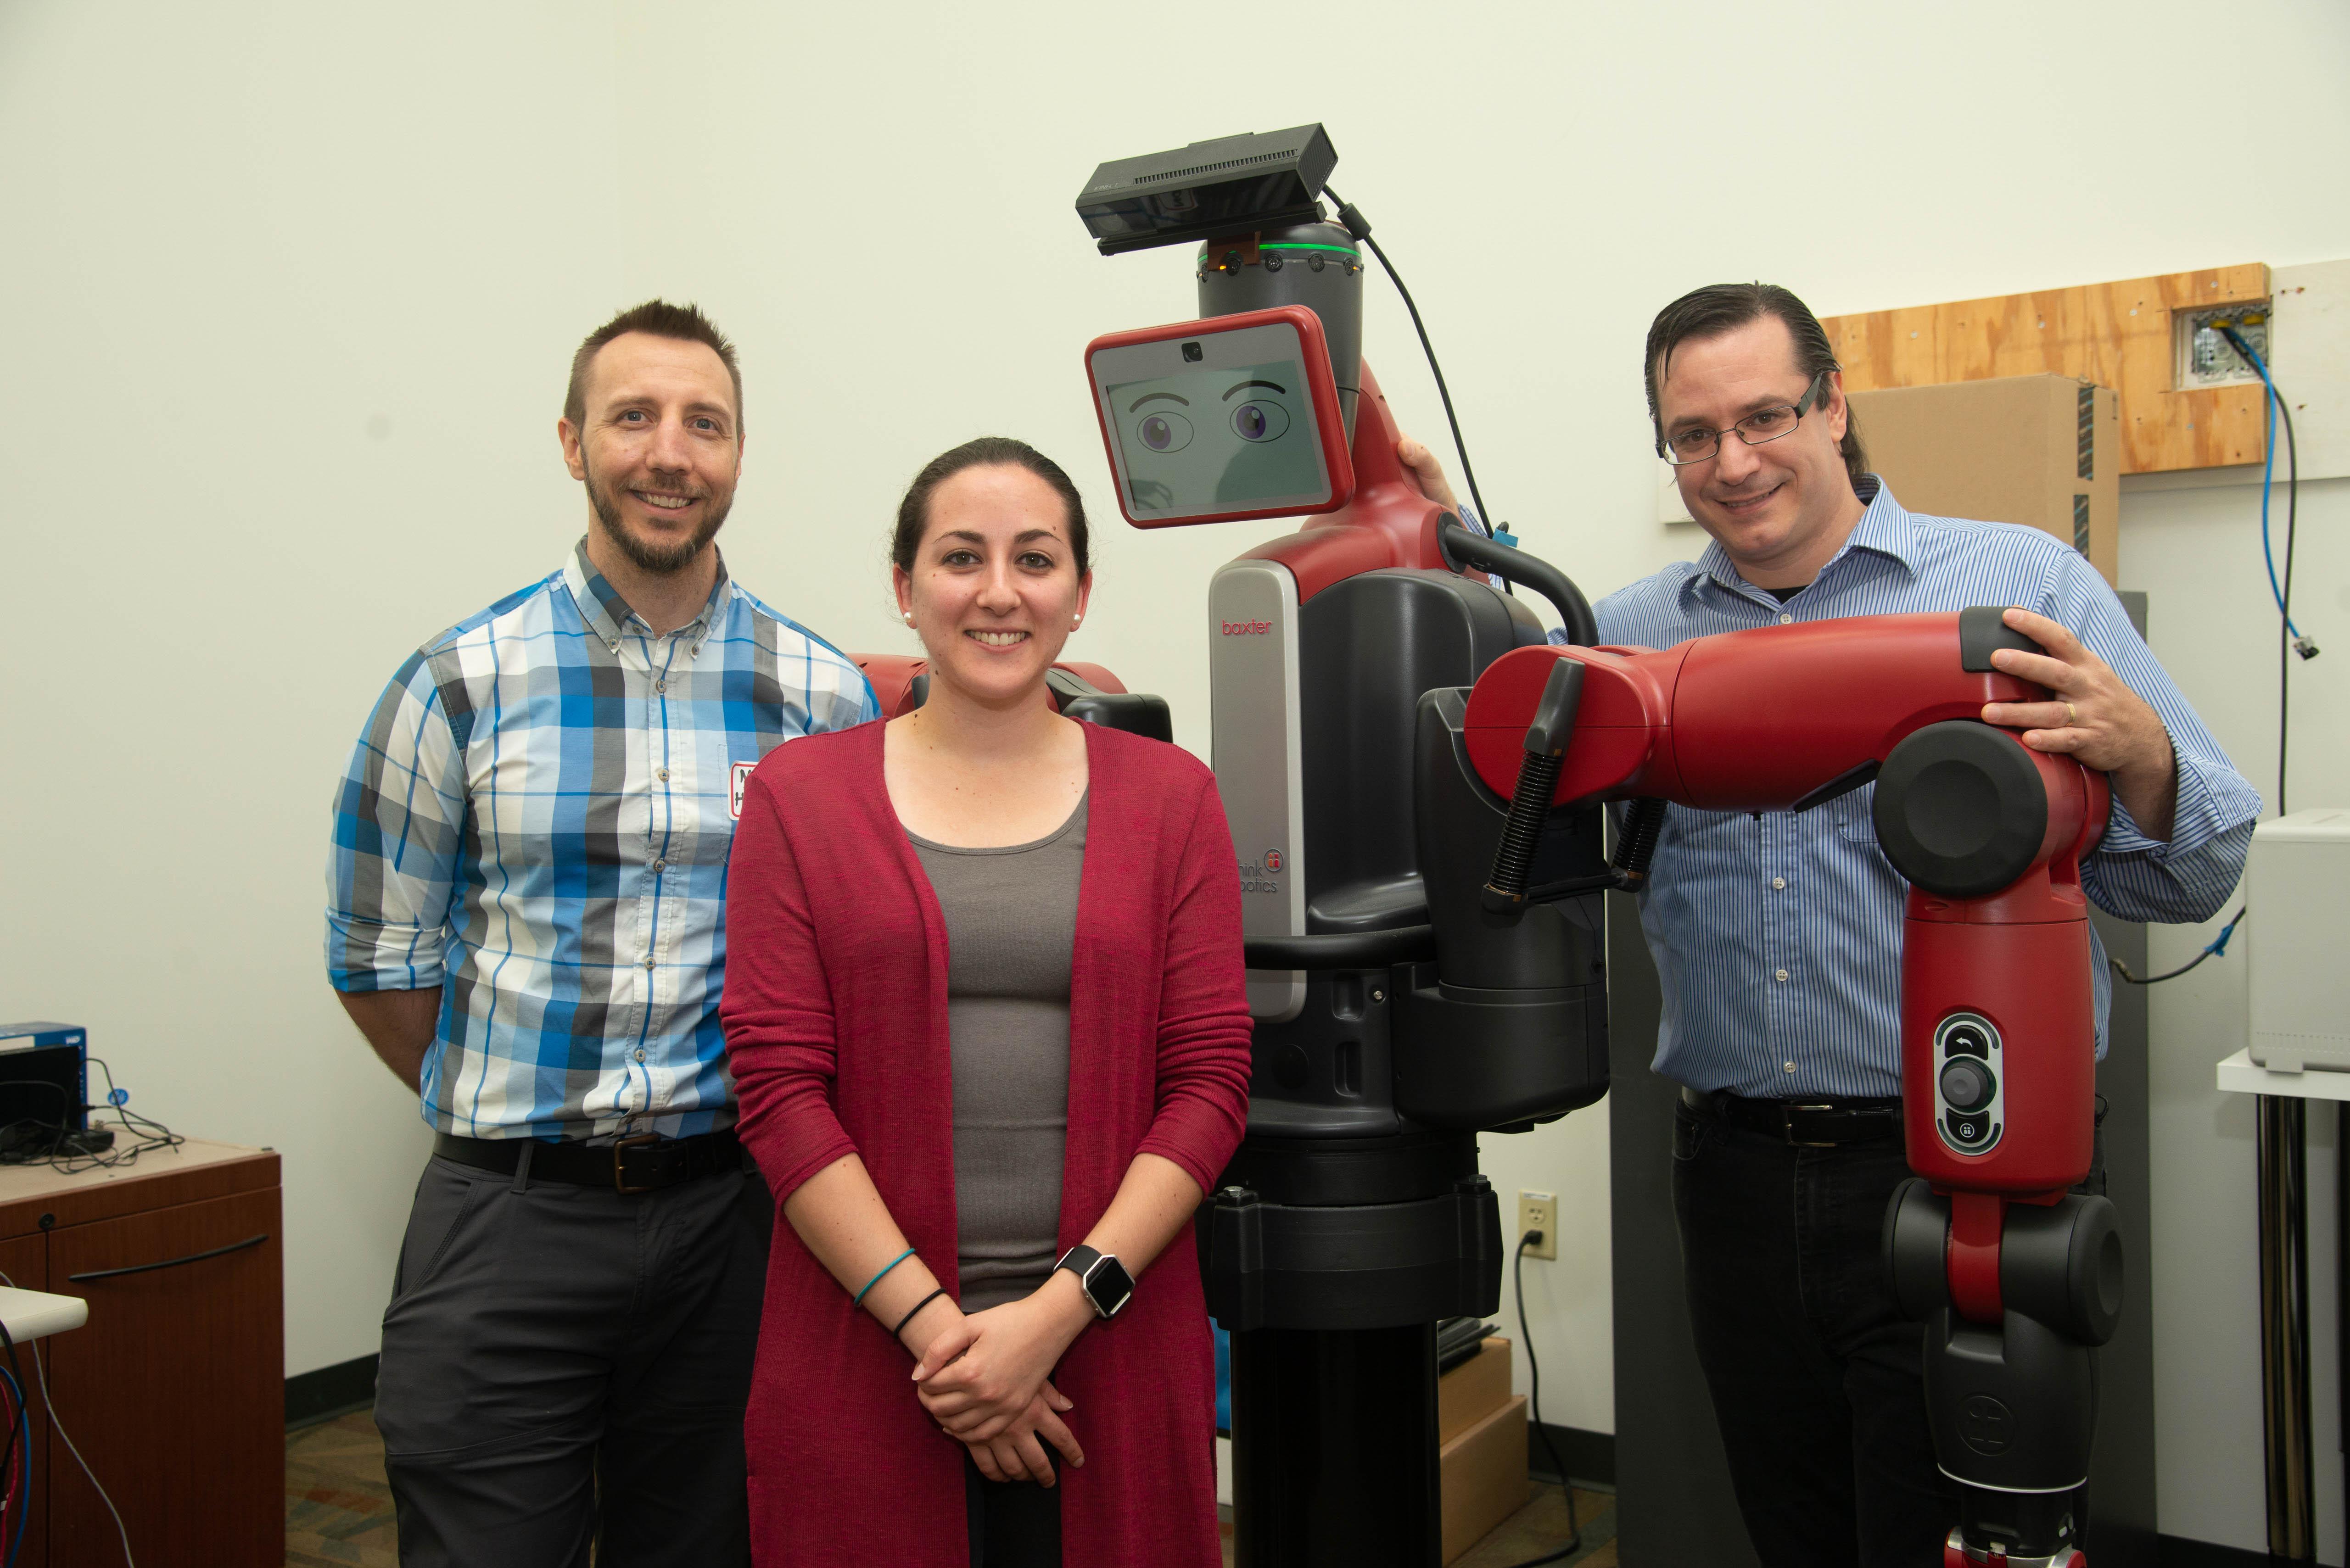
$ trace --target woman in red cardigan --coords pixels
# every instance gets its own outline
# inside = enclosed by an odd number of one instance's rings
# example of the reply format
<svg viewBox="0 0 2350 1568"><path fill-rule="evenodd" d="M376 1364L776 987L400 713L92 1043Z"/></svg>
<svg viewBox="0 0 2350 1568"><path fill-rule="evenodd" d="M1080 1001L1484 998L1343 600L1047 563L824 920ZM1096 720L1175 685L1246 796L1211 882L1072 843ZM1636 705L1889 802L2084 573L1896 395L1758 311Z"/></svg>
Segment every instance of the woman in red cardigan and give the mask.
<svg viewBox="0 0 2350 1568"><path fill-rule="evenodd" d="M1083 505L1064 472L1025 444L991 437L943 454L920 474L902 504L891 553L899 607L930 656L930 698L913 715L776 748L750 778L732 855L725 1021L741 1127L780 1205L746 1429L755 1560L764 1564L1058 1564L1214 1568L1212 1346L1188 1221L1240 1140L1246 1111L1250 1041L1232 846L1211 773L1176 747L1058 717L1044 676L1082 617L1090 586Z"/></svg>

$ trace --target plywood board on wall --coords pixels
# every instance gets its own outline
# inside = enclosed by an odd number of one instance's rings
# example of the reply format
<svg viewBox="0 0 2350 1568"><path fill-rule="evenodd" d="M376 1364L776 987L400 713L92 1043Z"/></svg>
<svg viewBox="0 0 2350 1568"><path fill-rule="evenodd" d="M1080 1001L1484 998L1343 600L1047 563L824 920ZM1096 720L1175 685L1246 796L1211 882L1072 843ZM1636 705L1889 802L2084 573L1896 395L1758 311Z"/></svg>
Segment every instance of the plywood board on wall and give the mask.
<svg viewBox="0 0 2350 1568"><path fill-rule="evenodd" d="M2149 472L2259 462L2265 452L2263 394L2258 383L2176 390L2172 310L2267 299L2271 292L2268 267L2247 265L2112 283L1831 317L1823 322L1853 392L2036 374L2054 374L2113 388L2118 395L2122 472Z"/></svg>

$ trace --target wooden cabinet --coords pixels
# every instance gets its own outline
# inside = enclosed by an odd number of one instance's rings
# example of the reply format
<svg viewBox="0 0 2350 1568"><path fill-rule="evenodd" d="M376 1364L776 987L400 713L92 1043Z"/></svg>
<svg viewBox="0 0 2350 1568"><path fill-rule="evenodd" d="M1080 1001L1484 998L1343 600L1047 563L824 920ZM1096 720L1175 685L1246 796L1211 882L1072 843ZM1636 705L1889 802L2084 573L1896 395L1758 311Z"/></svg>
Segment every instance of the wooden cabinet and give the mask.
<svg viewBox="0 0 2350 1568"><path fill-rule="evenodd" d="M0 1268L20 1286L83 1297L89 1306L87 1325L39 1342L57 1419L110 1499L140 1563L212 1568L280 1563L284 1552L284 1373L279 1160L274 1153L191 1140L176 1150L149 1152L127 1168L61 1176L43 1167L0 1168ZM122 1558L115 1516L44 1415L29 1345L18 1347L34 1413L30 1511L19 1568L101 1568Z"/></svg>

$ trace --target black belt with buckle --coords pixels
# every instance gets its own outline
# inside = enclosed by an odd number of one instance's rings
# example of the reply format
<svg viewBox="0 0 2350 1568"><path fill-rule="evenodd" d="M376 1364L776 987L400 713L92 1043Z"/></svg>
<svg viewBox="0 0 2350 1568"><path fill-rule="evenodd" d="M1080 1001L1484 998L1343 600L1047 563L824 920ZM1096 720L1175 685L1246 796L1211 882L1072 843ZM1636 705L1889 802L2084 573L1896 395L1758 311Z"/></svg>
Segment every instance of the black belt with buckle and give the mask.
<svg viewBox="0 0 2350 1568"><path fill-rule="evenodd" d="M1800 1147L1835 1147L1875 1141L1901 1135L1903 1128L1899 1099L1787 1101L1747 1098L1725 1092L1704 1093L1685 1086L1680 1091L1683 1103L1699 1115Z"/></svg>
<svg viewBox="0 0 2350 1568"><path fill-rule="evenodd" d="M606 1146L577 1141L548 1142L527 1138L484 1139L436 1134L435 1155L470 1167L505 1175L515 1174L525 1144L531 1148L529 1179L587 1187L609 1187L621 1194L641 1194L744 1168L736 1131L731 1128L676 1140L648 1133L623 1137Z"/></svg>

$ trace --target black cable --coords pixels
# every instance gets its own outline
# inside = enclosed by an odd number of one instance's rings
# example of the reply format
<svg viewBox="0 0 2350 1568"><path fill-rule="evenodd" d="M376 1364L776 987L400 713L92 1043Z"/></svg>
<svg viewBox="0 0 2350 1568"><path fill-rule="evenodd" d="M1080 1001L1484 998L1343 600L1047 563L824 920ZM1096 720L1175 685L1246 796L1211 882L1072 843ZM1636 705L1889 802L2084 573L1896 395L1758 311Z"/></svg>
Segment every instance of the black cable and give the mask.
<svg viewBox="0 0 2350 1568"><path fill-rule="evenodd" d="M1417 306L1399 272L1371 234L1370 225L1360 213L1326 184L1323 189L1338 206L1338 219L1353 237L1368 247L1381 264L1405 304L1432 371L1466 482L1482 523L1490 534L1502 525L1483 503L1461 432L1447 384Z"/></svg>
<svg viewBox="0 0 2350 1568"><path fill-rule="evenodd" d="M1562 1562L1583 1550L1572 1480L1541 1417L1539 1399L1539 1367L1524 1306L1523 1289L1523 1260L1526 1248L1542 1238L1541 1231L1529 1231L1521 1236L1513 1258L1513 1289L1530 1376L1530 1405L1534 1428L1558 1476L1567 1509L1570 1534L1567 1543L1548 1554L1523 1561L1510 1568L1537 1568L1541 1564Z"/></svg>
<svg viewBox="0 0 2350 1568"><path fill-rule="evenodd" d="M2285 430L2288 452L2287 522L2284 564L2279 605L2280 625L2280 719L2278 757L2278 815L2286 815L2286 783L2289 734L2289 676L2293 642L2290 607L2293 589L2297 518L2297 441L2289 407L2272 381L2263 377L2265 388L2273 400ZM2233 339L2236 335L2231 327L2228 335ZM2314 656L2313 646L2304 658Z"/></svg>
<svg viewBox="0 0 2350 1568"><path fill-rule="evenodd" d="M85 1061L97 1066L105 1079L108 1091L103 1106L84 1106L85 1110L104 1108L112 1110L121 1131L131 1136L130 1141L103 1151L79 1152L58 1150L47 1156L44 1162L62 1174L76 1174L94 1168L111 1168L131 1164L143 1153L183 1145L187 1138L151 1118L131 1112L115 1098L118 1092L108 1064L103 1059L89 1055Z"/></svg>
<svg viewBox="0 0 2350 1568"><path fill-rule="evenodd" d="M2295 639L2290 611L2297 515L2297 441L2289 409L2264 362L2230 324L2220 328L2243 362L2259 372L2266 397L2283 422L2288 452L2288 515L2284 568L2281 587L2274 584L2279 618L2279 724L2277 770L2277 815L2285 815L2289 732L2289 701L2291 656L2298 650L2304 659L2315 656L2316 647L2306 639ZM2246 904L2222 927L2217 937L2189 962L2165 973L2139 978L2118 960L2107 959L2115 973L2127 983L2147 985L2179 978L2214 956L2223 956L2228 940L2249 911Z"/></svg>
<svg viewBox="0 0 2350 1568"><path fill-rule="evenodd" d="M2236 927L2245 919L2249 906L2240 906L2238 911L2221 929L2218 936L2188 963L2165 973L2142 978L2133 973L2121 961L2108 957L2109 965L2118 977L2128 983L2145 985L2172 980L2189 972L2211 957L2223 956L2225 947Z"/></svg>
<svg viewBox="0 0 2350 1568"><path fill-rule="evenodd" d="M2297 440L2290 410L2263 358L2253 350L2232 324L2221 324L2220 329L2244 363L2253 368L2262 379L2264 393L2284 426L2288 453L2288 514L2284 567L2281 586L2274 584L2279 617L2279 711L2277 815L2286 815L2286 779L2289 735L2289 679L2292 654L2299 650L2304 659L2315 657L2316 645L2302 638L2305 649L2297 648L2290 610L2297 522Z"/></svg>

